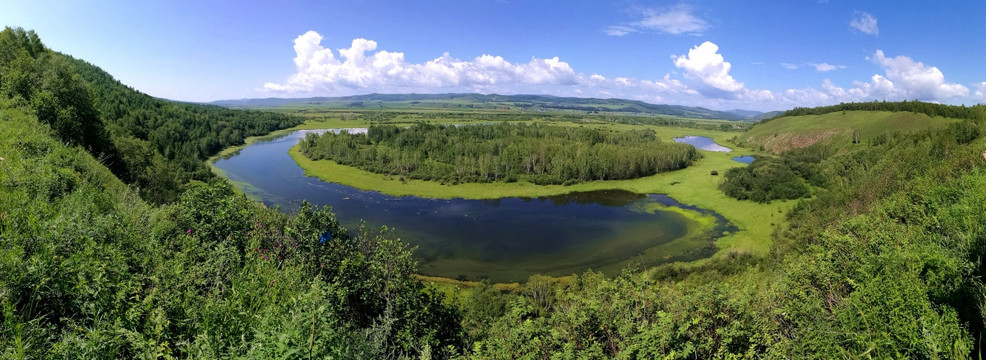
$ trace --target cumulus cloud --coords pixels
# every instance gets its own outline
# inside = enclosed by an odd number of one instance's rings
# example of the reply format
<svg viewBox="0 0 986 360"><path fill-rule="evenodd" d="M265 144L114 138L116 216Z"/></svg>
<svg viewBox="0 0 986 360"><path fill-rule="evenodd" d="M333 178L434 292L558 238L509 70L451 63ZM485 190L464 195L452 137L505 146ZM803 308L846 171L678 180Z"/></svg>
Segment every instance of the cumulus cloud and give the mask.
<svg viewBox="0 0 986 360"><path fill-rule="evenodd" d="M729 73L731 67L731 63L725 61L723 56L718 53L718 46L711 42L707 41L691 49L690 49L687 55L673 56L675 66L685 71L685 76L701 83L708 87L722 92L731 93L736 93L744 90L744 84L735 80Z"/></svg>
<svg viewBox="0 0 986 360"><path fill-rule="evenodd" d="M640 20L633 22L609 27L604 30L606 34L614 36L624 36L630 33L645 31L656 31L674 35L683 34L699 35L710 28L709 23L693 14L690 6L683 4L679 4L674 6L658 10L656 9L639 9Z"/></svg>
<svg viewBox="0 0 986 360"><path fill-rule="evenodd" d="M879 35L878 20L870 14L866 12L862 12L856 17L851 20L849 24L851 28L866 34L875 35Z"/></svg>
<svg viewBox="0 0 986 360"><path fill-rule="evenodd" d="M905 56L887 57L883 51L877 50L868 60L884 69L884 74L874 74L866 81L854 81L851 88L838 87L829 79L824 80L820 89L809 88L803 89L790 89L783 92L781 102L797 106L825 105L840 102L882 100L905 100L914 99L926 101L940 102L957 97L969 96L969 89L962 85L946 82L943 73L937 68L911 59ZM986 82L980 84L974 96L982 101L986 101Z"/></svg>
<svg viewBox="0 0 986 360"><path fill-rule="evenodd" d="M560 58L532 58L526 62L512 62L500 56L486 54L470 59L459 59L447 53L431 60L418 63L408 62L402 52L378 49L378 43L370 39L355 38L346 48L332 49L322 46L323 37L316 32L310 31L294 39L296 72L281 83L266 83L259 91L279 95L347 95L372 92L400 93L421 92L535 93L566 96L613 97L717 108L746 108L769 110L801 106L823 105L851 101L915 99L942 102L949 99L974 96L976 100L986 102L986 81L973 85L974 91L960 84L947 82L941 70L905 56L890 57L880 50L865 58L883 71L840 88L827 78L817 87L776 91L749 88L731 74L732 67L715 43L707 41L693 47L683 55L670 55L671 62L681 73L668 73L657 79L645 79L622 76L580 73ZM822 73L846 67L822 62L801 64L780 64L794 69L809 66Z"/></svg>
<svg viewBox="0 0 986 360"><path fill-rule="evenodd" d="M799 65L788 63L783 62L779 64L785 68L791 70L795 70L799 68Z"/></svg>
<svg viewBox="0 0 986 360"><path fill-rule="evenodd" d="M870 60L884 69L886 76L885 80L891 84L886 85L892 87L892 93L908 99L928 100L933 101L968 95L969 91L965 86L958 84L945 82L944 75L937 67L929 66L905 56L887 57L882 50L877 50ZM883 79L877 79L878 75L874 75L873 82L884 82Z"/></svg>
<svg viewBox="0 0 986 360"><path fill-rule="evenodd" d="M533 85L571 85L577 83L578 77L570 65L556 57L543 59L533 58L527 63L512 63L499 56L483 55L470 60L462 60L452 57L447 53L433 60L419 64L407 63L402 52L377 51L376 41L359 38L353 40L350 47L337 50L338 59L333 51L320 45L323 37L316 32L309 31L294 40L296 73L283 84L267 83L263 88L268 91L281 92L312 92L317 90L419 88L478 88L489 86L518 84Z"/></svg>

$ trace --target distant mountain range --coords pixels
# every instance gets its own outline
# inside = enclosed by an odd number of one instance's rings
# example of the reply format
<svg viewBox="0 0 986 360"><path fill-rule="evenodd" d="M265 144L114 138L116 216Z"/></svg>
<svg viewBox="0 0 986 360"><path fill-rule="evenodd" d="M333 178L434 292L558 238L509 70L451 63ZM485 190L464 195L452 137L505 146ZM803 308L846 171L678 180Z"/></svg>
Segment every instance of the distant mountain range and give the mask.
<svg viewBox="0 0 986 360"><path fill-rule="evenodd" d="M403 108L500 109L535 111L578 111L588 113L634 114L663 115L702 119L720 119L738 121L757 121L763 118L765 113L749 110L716 111L705 108L674 105L652 104L636 100L562 97L542 95L426 94L370 94L338 97L288 98L277 98L226 100L215 101L210 104L233 108L272 108L295 107L338 108Z"/></svg>

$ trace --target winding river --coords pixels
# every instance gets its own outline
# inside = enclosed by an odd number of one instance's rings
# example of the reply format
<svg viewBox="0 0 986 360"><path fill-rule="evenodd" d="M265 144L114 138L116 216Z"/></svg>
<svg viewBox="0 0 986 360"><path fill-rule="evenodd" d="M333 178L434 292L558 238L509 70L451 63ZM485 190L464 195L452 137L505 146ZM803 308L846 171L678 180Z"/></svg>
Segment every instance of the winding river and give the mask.
<svg viewBox="0 0 986 360"><path fill-rule="evenodd" d="M539 198L506 198L491 200L433 199L408 196L397 197L323 181L306 175L287 153L308 130L301 130L278 138L256 142L229 156L216 160L212 165L244 192L270 206L278 206L284 211L295 211L302 200L321 206L330 206L342 224L352 228L364 220L369 227L388 226L407 243L414 247L421 274L472 280L487 278L497 282L522 281L534 273L556 276L578 273L590 268L613 275L632 263L647 266L675 260L690 260L708 256L717 251L711 240L727 231L736 229L717 214L681 204L665 195L645 195L622 191L598 191Z"/></svg>

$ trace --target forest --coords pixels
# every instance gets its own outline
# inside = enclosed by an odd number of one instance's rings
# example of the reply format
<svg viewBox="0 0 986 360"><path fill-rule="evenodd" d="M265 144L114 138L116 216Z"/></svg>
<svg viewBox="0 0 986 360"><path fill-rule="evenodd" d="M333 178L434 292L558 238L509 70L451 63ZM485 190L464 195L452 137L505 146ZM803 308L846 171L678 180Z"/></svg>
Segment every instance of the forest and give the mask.
<svg viewBox="0 0 986 360"><path fill-rule="evenodd" d="M811 198L800 200L775 229L769 256L736 253L695 264L671 264L649 269L629 269L612 278L589 270L563 281L536 275L512 291L485 283L446 292L418 280L412 251L386 229L341 228L330 210L303 204L289 214L263 207L221 181L183 183L170 201L149 193L120 175L141 169L130 162L111 163L114 152L126 153L126 147L89 140L94 136L118 136L89 82L73 67L41 62L69 61L47 50L32 33L8 28L0 33L0 244L0 357L12 359L55 358L256 358L420 359L665 358L981 358L986 309L986 168L986 118L979 117L911 134L894 134L841 153L818 149L780 154L779 161L813 187ZM183 120L166 115L169 103L151 99L146 116L169 124ZM179 166L145 139L154 158ZM190 112L226 111L197 105L176 104ZM814 168L799 173L800 163L812 163ZM822 174L824 181L813 183L813 174ZM45 83L65 80L66 87Z"/></svg>
<svg viewBox="0 0 986 360"><path fill-rule="evenodd" d="M539 185L566 184L596 180L631 179L686 167L701 156L693 146L657 140L654 130L617 131L532 124L510 124L505 122L491 125L447 126L418 123L407 128L392 126L370 126L366 134L335 133L309 134L300 144L301 153L314 160L325 159L373 172L398 176L402 179L436 180L445 183L516 181L523 179Z"/></svg>

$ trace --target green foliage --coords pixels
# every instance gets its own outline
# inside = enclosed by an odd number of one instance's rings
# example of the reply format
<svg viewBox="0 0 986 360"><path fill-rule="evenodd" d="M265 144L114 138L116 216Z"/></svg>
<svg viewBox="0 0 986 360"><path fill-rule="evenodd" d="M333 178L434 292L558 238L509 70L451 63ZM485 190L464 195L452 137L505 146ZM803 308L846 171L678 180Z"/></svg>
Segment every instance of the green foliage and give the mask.
<svg viewBox="0 0 986 360"><path fill-rule="evenodd" d="M300 124L301 120L284 115L266 112L232 110L219 107L178 103L153 98L123 85L95 66L47 49L32 31L6 28L0 32L0 96L28 104L41 121L51 126L60 139L71 145L80 145L103 162L123 181L136 185L144 198L156 203L166 203L175 200L188 180L210 181L216 179L202 161L226 147L242 144L245 137L265 134L271 131Z"/></svg>
<svg viewBox="0 0 986 360"><path fill-rule="evenodd" d="M726 194L740 200L750 200L758 202L768 202L779 199L786 200L807 197L811 194L808 185L820 187L826 185L827 180L821 169L820 163L834 153L830 146L817 144L809 147L793 149L787 151L778 158L762 157L757 159L748 166L728 170L725 175L725 181L720 184L719 188Z"/></svg>
<svg viewBox="0 0 986 360"><path fill-rule="evenodd" d="M82 149L65 147L48 124L39 121L27 105L17 106L10 100L0 100L0 358L158 358L284 357L383 358L412 357L426 351L437 357L449 356L462 342L459 310L446 304L443 294L425 287L411 276L417 267L405 245L385 231L360 230L351 233L340 227L331 212L304 204L296 215L286 215L252 202L227 185L199 183L188 188L172 206L149 206Z"/></svg>
<svg viewBox="0 0 986 360"><path fill-rule="evenodd" d="M304 204L292 215L257 205L224 184L193 183L169 205L151 206L117 177L90 153L109 154L85 143L102 128L86 106L88 89L30 32L8 29L0 33L0 238L0 358L452 358L462 355L472 358L952 358L981 357L986 315L986 174L982 156L986 119L971 120L913 134L886 134L853 151L838 152L818 146L788 152L750 168L757 177L789 178L818 187L812 199L801 201L776 230L772 256L762 258L735 252L697 264L672 264L644 271L627 270L613 279L591 270L562 281L534 275L514 293L502 293L486 282L474 288L460 309L434 288L426 287L412 277L417 267L409 249L386 230L342 229L329 210ZM154 172L180 171L193 157L168 155L153 139L110 132L127 172L135 163ZM601 139L596 144L648 137L645 132L610 134L590 131L574 133ZM409 146L436 140L432 137L395 136ZM504 127L500 130L550 132L547 128ZM184 142L178 154L203 154ZM759 183L756 188L767 194L787 194ZM483 133L494 126L471 129Z"/></svg>
<svg viewBox="0 0 986 360"><path fill-rule="evenodd" d="M652 130L638 130L617 132L594 129L533 125L513 125L506 123L470 126L442 126L419 123L407 128L388 126L371 126L367 134L327 133L322 135L310 134L301 143L301 152L313 160L327 159L369 171L408 178L457 183L462 182L486 182L526 180L536 184L570 184L583 181L637 178L686 167L701 156L693 146L659 141Z"/></svg>
<svg viewBox="0 0 986 360"><path fill-rule="evenodd" d="M730 169L725 173L726 181L720 184L720 188L728 195L741 200L751 200L759 202L767 202L777 199L795 199L808 196L810 191L799 176L784 162L771 159L757 159L750 166Z"/></svg>
<svg viewBox="0 0 986 360"><path fill-rule="evenodd" d="M984 121L968 121L908 136L895 135L879 145L839 154L818 146L786 153L777 162L789 162L788 170L801 180L822 172L825 185L813 199L804 201L791 213L788 225L778 228L774 257L762 259L736 255L690 267L670 265L641 273L628 271L613 280L591 272L574 277L566 286L553 289L551 301L537 301L530 289L543 288L543 280L532 278L513 299L505 312L484 335L473 339L473 356L477 358L719 358L759 357L778 358L965 358L983 351L975 342L983 333L986 288L982 281L986 241L986 169L982 162L982 137ZM474 312L465 312L467 323Z"/></svg>

